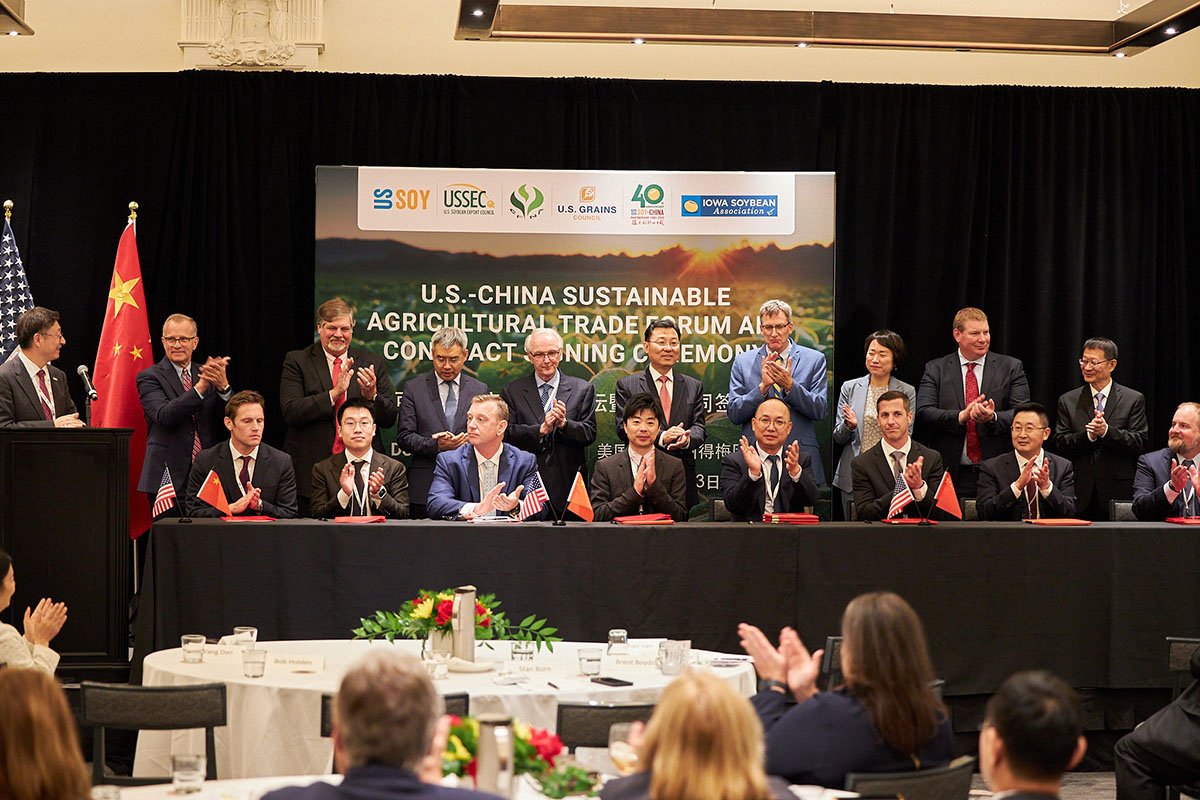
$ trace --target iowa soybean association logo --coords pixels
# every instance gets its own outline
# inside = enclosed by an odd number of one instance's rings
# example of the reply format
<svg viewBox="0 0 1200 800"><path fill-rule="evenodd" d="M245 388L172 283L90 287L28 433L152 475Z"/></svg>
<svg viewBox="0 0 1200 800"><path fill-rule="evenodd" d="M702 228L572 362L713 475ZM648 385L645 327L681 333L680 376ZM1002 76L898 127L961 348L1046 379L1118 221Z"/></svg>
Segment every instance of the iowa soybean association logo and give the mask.
<svg viewBox="0 0 1200 800"><path fill-rule="evenodd" d="M519 219L534 219L544 211L544 194L538 187L528 184L522 184L511 193L509 199L510 205L509 212Z"/></svg>

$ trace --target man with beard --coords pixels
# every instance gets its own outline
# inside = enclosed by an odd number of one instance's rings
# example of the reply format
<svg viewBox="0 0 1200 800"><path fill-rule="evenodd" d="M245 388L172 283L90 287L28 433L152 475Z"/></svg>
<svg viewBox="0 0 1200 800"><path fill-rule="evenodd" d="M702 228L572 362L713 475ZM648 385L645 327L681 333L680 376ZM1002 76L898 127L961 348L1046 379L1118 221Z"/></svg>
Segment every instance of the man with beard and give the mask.
<svg viewBox="0 0 1200 800"><path fill-rule="evenodd" d="M1139 460L1134 480L1133 512L1138 519L1144 521L1160 521L1170 517L1193 517L1200 514L1200 504L1196 496L1197 458L1200 454L1200 403L1183 401L1176 409L1169 432L1168 447L1142 456Z"/></svg>

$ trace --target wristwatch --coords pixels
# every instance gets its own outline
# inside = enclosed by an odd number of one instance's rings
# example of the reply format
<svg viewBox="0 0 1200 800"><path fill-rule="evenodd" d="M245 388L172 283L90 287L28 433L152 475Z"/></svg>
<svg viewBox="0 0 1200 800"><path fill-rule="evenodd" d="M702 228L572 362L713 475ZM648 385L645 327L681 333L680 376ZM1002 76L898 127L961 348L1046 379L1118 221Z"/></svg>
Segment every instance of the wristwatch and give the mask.
<svg viewBox="0 0 1200 800"><path fill-rule="evenodd" d="M786 683L773 679L765 678L760 681L760 690L775 690L777 687L783 695L788 693L788 687Z"/></svg>
<svg viewBox="0 0 1200 800"><path fill-rule="evenodd" d="M386 486L381 486L379 491L377 494L378 499L382 500L387 493Z"/></svg>

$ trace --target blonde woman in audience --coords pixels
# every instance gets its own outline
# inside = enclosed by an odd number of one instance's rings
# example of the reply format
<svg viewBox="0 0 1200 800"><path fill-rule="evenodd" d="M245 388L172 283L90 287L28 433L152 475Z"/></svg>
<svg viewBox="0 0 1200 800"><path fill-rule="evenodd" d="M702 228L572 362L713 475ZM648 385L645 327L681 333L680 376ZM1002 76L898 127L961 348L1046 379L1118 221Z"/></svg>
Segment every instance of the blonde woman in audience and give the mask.
<svg viewBox="0 0 1200 800"><path fill-rule="evenodd" d="M67 609L65 603L54 603L48 598L43 598L33 610L26 608L23 622L24 636L11 625L0 623L0 664L6 664L9 669L33 668L53 675L59 660L59 655L48 646L50 642L62 628L67 618ZM12 557L0 549L0 613L8 608L16 588Z"/></svg>
<svg viewBox="0 0 1200 800"><path fill-rule="evenodd" d="M91 788L75 724L62 691L52 677L36 670L2 669L0 673L0 798L7 800L87 800Z"/></svg>
<svg viewBox="0 0 1200 800"><path fill-rule="evenodd" d="M768 778L763 769L764 754L762 728L751 705L720 678L705 672L689 672L674 680L665 691L637 744L639 771L606 784L600 796L604 800L793 800L786 783L776 778Z"/></svg>

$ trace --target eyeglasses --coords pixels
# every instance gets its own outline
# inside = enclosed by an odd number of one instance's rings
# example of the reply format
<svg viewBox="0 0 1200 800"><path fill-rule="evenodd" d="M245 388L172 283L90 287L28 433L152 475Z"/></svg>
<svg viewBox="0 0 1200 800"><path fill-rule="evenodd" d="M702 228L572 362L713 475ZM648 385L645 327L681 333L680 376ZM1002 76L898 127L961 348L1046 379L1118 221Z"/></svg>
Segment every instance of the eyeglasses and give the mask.
<svg viewBox="0 0 1200 800"><path fill-rule="evenodd" d="M46 331L42 331L37 334L49 338L56 338L61 341L65 341L65 336L61 332L55 333L50 332Z"/></svg>
<svg viewBox="0 0 1200 800"><path fill-rule="evenodd" d="M1044 427L1039 425L1025 425L1021 426L1013 425L1012 430L1016 433L1030 435L1038 432L1048 430Z"/></svg>
<svg viewBox="0 0 1200 800"><path fill-rule="evenodd" d="M190 337L162 337L162 339L165 343L173 345L180 345L199 338L195 336Z"/></svg>
<svg viewBox="0 0 1200 800"><path fill-rule="evenodd" d="M763 333L772 333L781 332L791 327L792 323L789 323L782 324L760 324L760 328Z"/></svg>
<svg viewBox="0 0 1200 800"><path fill-rule="evenodd" d="M527 356L532 360L555 359L561 356L563 350L553 350L550 351L527 353Z"/></svg>
<svg viewBox="0 0 1200 800"><path fill-rule="evenodd" d="M1081 367L1087 367L1096 368L1115 359L1095 360L1097 361L1081 359L1078 362Z"/></svg>

